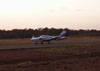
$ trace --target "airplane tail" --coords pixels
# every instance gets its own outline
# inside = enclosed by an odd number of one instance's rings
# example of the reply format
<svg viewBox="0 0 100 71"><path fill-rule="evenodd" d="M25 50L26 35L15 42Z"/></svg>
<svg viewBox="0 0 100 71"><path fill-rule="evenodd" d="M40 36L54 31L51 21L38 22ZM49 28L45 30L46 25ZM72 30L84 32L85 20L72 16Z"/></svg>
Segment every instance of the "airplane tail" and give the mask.
<svg viewBox="0 0 100 71"><path fill-rule="evenodd" d="M59 36L60 37L65 37L66 33L66 31L64 29Z"/></svg>

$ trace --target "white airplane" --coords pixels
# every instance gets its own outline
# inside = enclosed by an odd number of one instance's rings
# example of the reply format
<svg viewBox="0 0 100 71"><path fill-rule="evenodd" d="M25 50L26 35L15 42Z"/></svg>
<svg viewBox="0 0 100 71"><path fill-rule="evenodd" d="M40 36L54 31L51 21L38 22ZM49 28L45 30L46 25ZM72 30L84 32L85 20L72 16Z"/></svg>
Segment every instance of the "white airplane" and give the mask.
<svg viewBox="0 0 100 71"><path fill-rule="evenodd" d="M36 43L34 44L37 44L37 42L41 42L42 45L43 43L44 42L48 42L48 44L52 41L60 40L65 39L66 39L66 35L65 37L66 33L66 32L67 31L63 30L60 35L56 36L44 35L37 37L32 37L31 40Z"/></svg>

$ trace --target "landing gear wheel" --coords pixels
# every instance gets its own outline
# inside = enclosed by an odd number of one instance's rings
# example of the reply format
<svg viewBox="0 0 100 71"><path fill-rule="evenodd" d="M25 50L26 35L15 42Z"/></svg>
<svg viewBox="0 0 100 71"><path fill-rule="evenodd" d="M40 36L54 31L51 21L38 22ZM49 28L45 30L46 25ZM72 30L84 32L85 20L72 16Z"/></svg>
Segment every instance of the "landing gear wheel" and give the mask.
<svg viewBox="0 0 100 71"><path fill-rule="evenodd" d="M43 42L40 43L43 44Z"/></svg>
<svg viewBox="0 0 100 71"><path fill-rule="evenodd" d="M50 42L47 43L50 44Z"/></svg>

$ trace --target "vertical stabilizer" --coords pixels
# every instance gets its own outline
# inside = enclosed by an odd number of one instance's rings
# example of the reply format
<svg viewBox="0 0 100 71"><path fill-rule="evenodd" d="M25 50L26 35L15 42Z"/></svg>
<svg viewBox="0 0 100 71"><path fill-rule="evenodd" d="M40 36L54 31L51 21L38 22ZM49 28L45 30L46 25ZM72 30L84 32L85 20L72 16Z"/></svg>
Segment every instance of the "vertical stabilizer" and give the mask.
<svg viewBox="0 0 100 71"><path fill-rule="evenodd" d="M66 31L64 29L59 36L62 37L66 35Z"/></svg>

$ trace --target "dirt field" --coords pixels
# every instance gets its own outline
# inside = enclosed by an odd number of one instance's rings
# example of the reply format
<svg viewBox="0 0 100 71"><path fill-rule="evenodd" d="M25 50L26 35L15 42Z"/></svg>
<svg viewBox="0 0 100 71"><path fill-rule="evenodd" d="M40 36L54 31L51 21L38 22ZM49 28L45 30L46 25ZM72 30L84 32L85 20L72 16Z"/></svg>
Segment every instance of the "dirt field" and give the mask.
<svg viewBox="0 0 100 71"><path fill-rule="evenodd" d="M27 49L21 50L12 50L0 51L0 71L100 71L100 45L86 45L84 46L71 46L63 47L47 48L31 49L25 50Z"/></svg>
<svg viewBox="0 0 100 71"><path fill-rule="evenodd" d="M54 42L50 42L53 43L66 43L79 42L98 42L99 41L100 43L100 37L70 37L67 39ZM33 42L29 39L3 39L1 40L0 41L0 46L5 45L19 45L22 44L20 45L27 44L33 44Z"/></svg>

